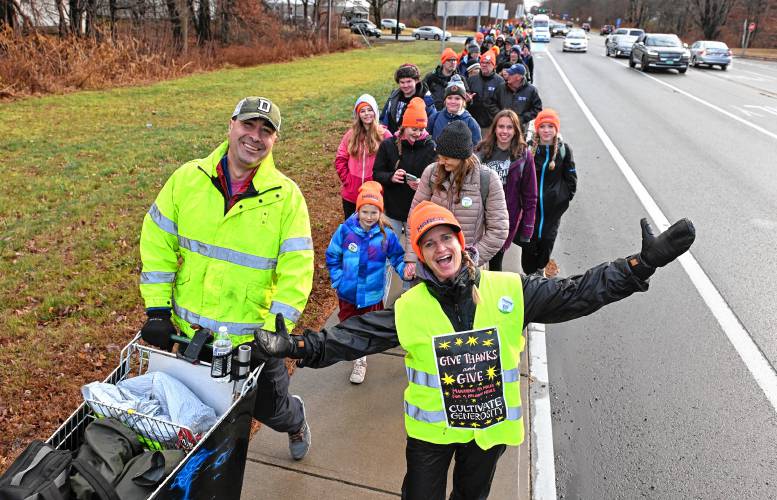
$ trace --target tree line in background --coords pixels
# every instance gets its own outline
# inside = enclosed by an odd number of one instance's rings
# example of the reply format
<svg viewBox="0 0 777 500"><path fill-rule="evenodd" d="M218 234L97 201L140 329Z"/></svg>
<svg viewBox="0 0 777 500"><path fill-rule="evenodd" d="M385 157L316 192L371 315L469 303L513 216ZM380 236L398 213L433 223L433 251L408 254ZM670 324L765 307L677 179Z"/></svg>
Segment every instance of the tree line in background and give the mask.
<svg viewBox="0 0 777 500"><path fill-rule="evenodd" d="M619 17L626 26L640 27L650 31L675 33L681 36L695 35L707 39L715 39L726 38L731 45L739 46L745 20L756 23L756 29L751 36L751 45L757 43L759 32L764 33L760 45L774 47L777 40L777 19L777 0L545 0L541 6L553 12L557 18L566 13L571 18L586 19L590 16L596 25L613 24Z"/></svg>

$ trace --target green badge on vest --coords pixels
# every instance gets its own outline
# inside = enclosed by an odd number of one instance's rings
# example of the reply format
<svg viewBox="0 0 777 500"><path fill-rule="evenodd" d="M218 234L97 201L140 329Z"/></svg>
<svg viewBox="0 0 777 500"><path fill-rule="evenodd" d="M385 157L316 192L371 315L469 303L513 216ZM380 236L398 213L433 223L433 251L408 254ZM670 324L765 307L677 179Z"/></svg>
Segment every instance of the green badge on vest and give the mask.
<svg viewBox="0 0 777 500"><path fill-rule="evenodd" d="M499 423L507 417L507 407L504 395L504 386L500 358L500 342L498 329L492 328L433 336L434 350L448 428L484 429Z"/></svg>

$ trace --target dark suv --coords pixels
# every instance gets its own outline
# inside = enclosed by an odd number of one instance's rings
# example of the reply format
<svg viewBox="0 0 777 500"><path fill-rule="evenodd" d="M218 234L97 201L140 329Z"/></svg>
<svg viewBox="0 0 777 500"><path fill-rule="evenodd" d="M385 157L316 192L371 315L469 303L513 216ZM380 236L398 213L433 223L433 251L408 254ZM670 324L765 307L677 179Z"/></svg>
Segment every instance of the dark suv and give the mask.
<svg viewBox="0 0 777 500"><path fill-rule="evenodd" d="M675 68L682 74L686 73L689 63L690 53L676 34L665 34L647 33L638 37L632 48L629 60L629 66L633 68L639 63L643 72L647 72L652 68Z"/></svg>

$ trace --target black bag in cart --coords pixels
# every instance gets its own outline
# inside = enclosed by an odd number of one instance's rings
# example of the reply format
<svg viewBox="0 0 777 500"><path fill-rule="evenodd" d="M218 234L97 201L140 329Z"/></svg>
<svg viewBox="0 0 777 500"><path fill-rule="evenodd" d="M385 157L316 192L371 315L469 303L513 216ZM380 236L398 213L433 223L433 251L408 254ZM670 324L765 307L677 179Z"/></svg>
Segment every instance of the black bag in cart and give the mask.
<svg viewBox="0 0 777 500"><path fill-rule="evenodd" d="M57 450L44 442L37 440L31 443L0 478L0 500L51 500L70 499L70 493L68 479L71 468L72 456L70 452L65 450Z"/></svg>

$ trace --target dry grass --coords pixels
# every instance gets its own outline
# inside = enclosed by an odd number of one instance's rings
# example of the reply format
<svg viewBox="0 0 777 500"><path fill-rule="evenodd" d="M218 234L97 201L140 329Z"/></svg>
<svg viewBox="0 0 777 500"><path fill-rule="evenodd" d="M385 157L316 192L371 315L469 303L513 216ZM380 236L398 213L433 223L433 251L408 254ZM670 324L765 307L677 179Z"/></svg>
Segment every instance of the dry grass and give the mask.
<svg viewBox="0 0 777 500"><path fill-rule="evenodd" d="M99 42L91 38L61 37L41 33L21 34L7 28L0 31L0 99L12 99L34 95L71 92L77 90L92 90L147 83L179 77L197 72L228 67L244 67L267 63L287 61L300 57L343 50L354 47L352 37L338 37L329 46L324 39L313 36L304 36L287 27L272 25L276 33L265 38L250 37L255 42L221 47L214 44L203 46L191 45L186 54L177 54L170 44L126 35L117 36L117 40ZM283 44L272 42L279 36L285 39Z"/></svg>

